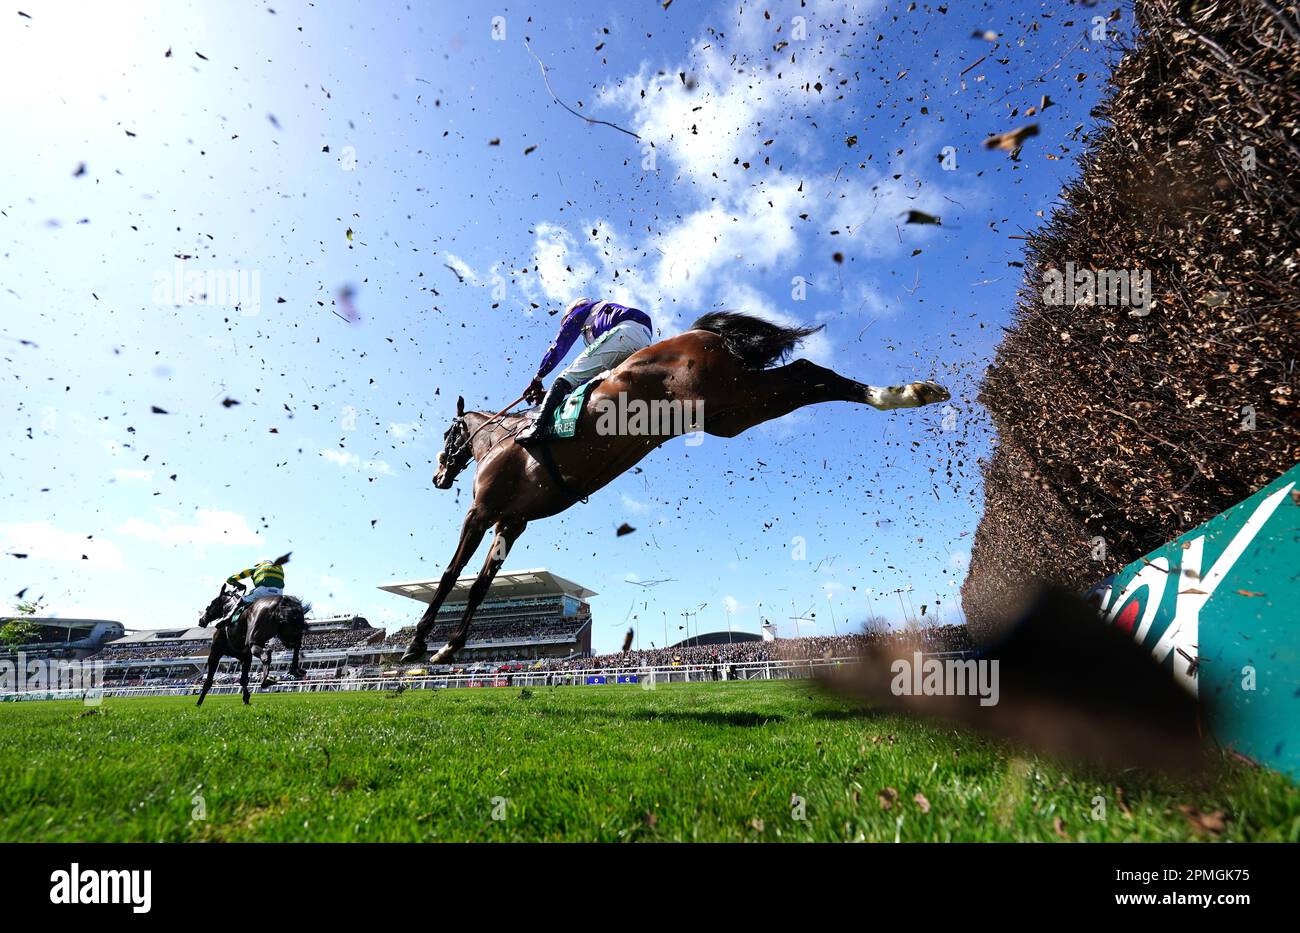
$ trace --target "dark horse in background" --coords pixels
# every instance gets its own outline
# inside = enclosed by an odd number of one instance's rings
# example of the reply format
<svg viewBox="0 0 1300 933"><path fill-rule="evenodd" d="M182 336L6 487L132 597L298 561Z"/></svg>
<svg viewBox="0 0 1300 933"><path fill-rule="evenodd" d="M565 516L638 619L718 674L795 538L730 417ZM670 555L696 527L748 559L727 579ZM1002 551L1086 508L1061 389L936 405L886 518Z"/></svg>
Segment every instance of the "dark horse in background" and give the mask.
<svg viewBox="0 0 1300 933"><path fill-rule="evenodd" d="M482 569L471 587L461 621L445 646L429 660L446 664L465 644L474 614L512 545L530 521L558 514L613 480L675 434L702 432L719 437L734 437L755 426L813 404L836 401L864 404L882 410L917 407L947 400L950 394L934 382L915 382L903 386L877 387L857 382L803 359L769 369L789 354L797 343L821 328L785 327L748 315L721 311L701 317L684 333L648 346L626 359L588 393L579 422L579 438L558 444L545 441L528 449L512 441L529 416L465 412L463 398L458 399L456 416L446 433L433 485L447 490L472 459L478 463L473 496L455 552L402 660L422 660L438 611L490 527L495 538ZM671 431L601 430L595 413L612 407L649 406L681 402L694 420Z"/></svg>
<svg viewBox="0 0 1300 933"><path fill-rule="evenodd" d="M236 624L219 627L214 631L206 677L196 704L200 706L212 685L215 674L223 657L232 656L241 662L240 683L244 704L250 703L249 676L254 653L259 654L263 668L263 677L258 688L264 688L273 682L270 675L272 658L271 639L276 637L294 652L288 671L295 677L305 676L299 664L307 607L295 596L266 596L246 607ZM223 586L222 590L199 617L201 627L229 616L243 594L237 589Z"/></svg>

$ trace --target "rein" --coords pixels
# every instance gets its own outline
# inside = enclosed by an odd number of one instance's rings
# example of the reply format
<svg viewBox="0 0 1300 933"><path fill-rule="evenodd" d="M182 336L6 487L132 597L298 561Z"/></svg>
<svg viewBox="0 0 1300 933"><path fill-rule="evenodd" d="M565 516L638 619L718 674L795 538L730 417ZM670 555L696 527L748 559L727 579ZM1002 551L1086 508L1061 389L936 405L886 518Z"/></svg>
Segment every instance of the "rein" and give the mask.
<svg viewBox="0 0 1300 933"><path fill-rule="evenodd" d="M504 416L514 407L526 399L528 393L525 393L487 420L471 433L466 440L466 445L472 446L472 442L477 433Z"/></svg>

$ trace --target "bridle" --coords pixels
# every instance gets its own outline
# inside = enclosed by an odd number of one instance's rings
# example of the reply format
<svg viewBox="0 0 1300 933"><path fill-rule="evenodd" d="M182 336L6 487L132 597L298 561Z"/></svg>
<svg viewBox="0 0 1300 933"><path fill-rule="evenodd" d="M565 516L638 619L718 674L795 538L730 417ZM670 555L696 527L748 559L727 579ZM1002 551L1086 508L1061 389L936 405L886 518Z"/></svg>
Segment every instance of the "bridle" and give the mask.
<svg viewBox="0 0 1300 933"><path fill-rule="evenodd" d="M464 416L460 415L453 419L452 423L444 434L445 449L439 456L440 464L445 468L453 468L458 472L464 469L472 455L472 436L469 432ZM464 436L464 440L457 442L452 439L452 434L458 432L460 436Z"/></svg>
<svg viewBox="0 0 1300 933"><path fill-rule="evenodd" d="M491 425L498 424L517 405L525 400L526 395L522 395L484 422L472 432L469 432L464 415L457 415L444 435L445 444L457 428L462 429L466 435L464 440L453 447L449 445L440 456L444 465L455 469L457 473L464 469L472 455L472 442L478 433ZM494 448L499 441L492 444Z"/></svg>

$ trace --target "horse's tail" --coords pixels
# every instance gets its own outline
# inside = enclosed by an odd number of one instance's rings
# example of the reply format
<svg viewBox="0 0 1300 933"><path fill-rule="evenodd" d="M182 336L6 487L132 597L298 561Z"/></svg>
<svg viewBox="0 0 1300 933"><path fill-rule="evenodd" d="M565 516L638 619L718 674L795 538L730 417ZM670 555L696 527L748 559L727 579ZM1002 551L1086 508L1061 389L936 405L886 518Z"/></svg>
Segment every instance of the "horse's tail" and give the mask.
<svg viewBox="0 0 1300 933"><path fill-rule="evenodd" d="M723 311L706 314L694 322L690 329L707 331L719 335L728 351L740 359L747 369L761 369L787 357L799 341L823 329L824 325L813 327L786 327L754 316L736 312Z"/></svg>

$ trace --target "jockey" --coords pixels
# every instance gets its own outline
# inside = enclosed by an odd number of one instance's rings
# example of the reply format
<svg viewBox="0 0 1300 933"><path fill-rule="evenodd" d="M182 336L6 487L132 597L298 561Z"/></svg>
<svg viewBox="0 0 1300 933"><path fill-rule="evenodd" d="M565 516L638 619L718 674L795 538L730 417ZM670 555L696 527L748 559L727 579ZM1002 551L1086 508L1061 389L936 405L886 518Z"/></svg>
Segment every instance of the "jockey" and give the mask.
<svg viewBox="0 0 1300 933"><path fill-rule="evenodd" d="M251 578L252 586L242 597L236 611L241 611L256 600L266 597L283 595L285 580L284 564L288 562L288 555L279 558L262 560L250 568L245 569L227 578L226 583L232 587L241 587L244 579ZM218 623L218 627L228 624L238 612L229 618Z"/></svg>
<svg viewBox="0 0 1300 933"><path fill-rule="evenodd" d="M652 321L644 311L607 301L597 301L583 297L571 304L562 320L558 335L547 351L525 395L533 404L542 403L536 419L515 438L518 443L528 445L537 440L546 423L569 392L606 370L611 369L652 342ZM563 370L543 396L543 380L566 356L580 333L587 347Z"/></svg>

